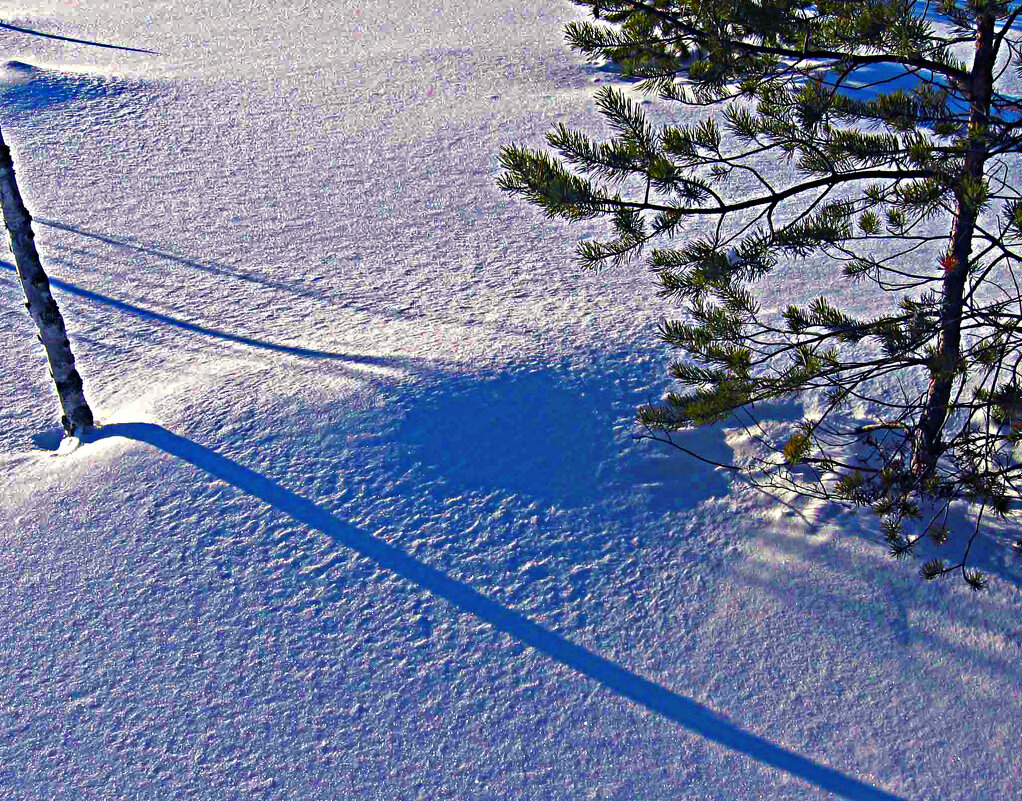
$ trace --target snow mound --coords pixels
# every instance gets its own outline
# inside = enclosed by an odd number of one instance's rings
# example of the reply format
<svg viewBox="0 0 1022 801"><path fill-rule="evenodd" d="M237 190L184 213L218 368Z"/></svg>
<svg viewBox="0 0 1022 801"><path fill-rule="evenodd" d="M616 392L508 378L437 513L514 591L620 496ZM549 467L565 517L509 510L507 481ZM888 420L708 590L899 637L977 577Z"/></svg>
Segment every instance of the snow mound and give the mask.
<svg viewBox="0 0 1022 801"><path fill-rule="evenodd" d="M59 68L32 64L17 60L7 60L0 69L0 101L7 111L29 112L80 101L92 101L109 99L128 94L138 94L139 85L113 76L62 64Z"/></svg>
<svg viewBox="0 0 1022 801"><path fill-rule="evenodd" d="M15 60L9 60L3 66L2 80L7 83L20 83L29 80L40 71L38 67L27 63Z"/></svg>

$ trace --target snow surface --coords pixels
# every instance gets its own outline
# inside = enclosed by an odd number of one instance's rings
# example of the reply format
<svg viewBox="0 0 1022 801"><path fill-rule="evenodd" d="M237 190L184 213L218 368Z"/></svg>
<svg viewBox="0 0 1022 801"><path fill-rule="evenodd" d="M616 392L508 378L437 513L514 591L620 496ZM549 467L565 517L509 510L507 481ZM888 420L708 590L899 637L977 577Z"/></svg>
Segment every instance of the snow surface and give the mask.
<svg viewBox="0 0 1022 801"><path fill-rule="evenodd" d="M655 341L656 320L672 314L643 266L583 275L573 266L575 240L608 233L605 221L569 226L496 189L499 147L512 142L540 146L555 123L607 136L592 93L620 76L587 64L564 43L563 24L586 15L563 0L410 3L369 0L360 6L326 0L40 0L0 3L0 20L55 35L158 51L156 55L97 48L0 29L2 125L94 410L104 427L70 455L58 457L57 404L9 256L1 262L0 554L0 797L15 799L618 799L1013 798L1022 786L1022 573L1009 526L984 530L974 563L992 576L992 590L975 596L959 581L923 585L916 564L891 561L871 520L824 506L790 507L685 456L632 438L634 406L666 390L669 354ZM782 267L765 306L817 295L836 280L832 268L810 264ZM744 431L715 429L688 436L684 444L724 462L746 447ZM645 106L657 126L676 111L655 100ZM774 410L777 424L802 414L796 406Z"/></svg>

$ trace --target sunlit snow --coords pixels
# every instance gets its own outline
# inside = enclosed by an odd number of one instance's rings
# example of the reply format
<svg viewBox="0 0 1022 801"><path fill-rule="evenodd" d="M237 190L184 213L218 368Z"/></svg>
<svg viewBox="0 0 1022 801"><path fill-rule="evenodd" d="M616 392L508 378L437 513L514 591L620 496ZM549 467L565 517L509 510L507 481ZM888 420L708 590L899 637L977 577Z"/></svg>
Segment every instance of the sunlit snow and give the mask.
<svg viewBox="0 0 1022 801"><path fill-rule="evenodd" d="M61 456L57 403L9 253L1 260L0 415L0 797L14 799L620 799L1013 798L1022 786L1022 560L1010 550L1011 526L985 528L971 558L991 578L991 589L975 596L959 581L923 584L916 563L891 560L871 518L765 496L707 464L634 438L634 408L669 389L669 353L656 340L657 320L674 315L642 263L592 275L574 265L576 240L609 234L606 222L559 223L496 188L501 145L541 146L556 123L609 137L592 95L608 83L645 99L613 71L588 64L564 42L563 24L587 17L565 0L390 2L23 0L0 3L0 20L65 40L0 29L0 120L94 411L103 427ZM830 291L864 305L825 264L782 265L763 302L768 309ZM749 446L748 431L718 427L682 436L682 445L727 463ZM657 126L679 112L655 99L643 107ZM793 404L768 410L767 426L802 416ZM156 51L154 55L66 42L66 38Z"/></svg>

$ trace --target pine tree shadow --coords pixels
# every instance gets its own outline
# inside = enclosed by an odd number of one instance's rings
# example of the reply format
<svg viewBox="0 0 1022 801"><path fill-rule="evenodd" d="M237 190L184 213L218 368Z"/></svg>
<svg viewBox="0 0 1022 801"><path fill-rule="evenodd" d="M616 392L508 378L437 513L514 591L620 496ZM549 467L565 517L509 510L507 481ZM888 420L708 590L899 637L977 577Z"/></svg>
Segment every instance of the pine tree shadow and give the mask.
<svg viewBox="0 0 1022 801"><path fill-rule="evenodd" d="M1022 561L1009 546L1009 527L990 527L975 538L967 566L981 569L990 581L990 590L974 593L966 587L959 572L929 583L920 576L920 565L934 556L960 560L965 542L957 536L941 547L922 545L915 555L899 560L889 554L878 523L868 510L847 509L822 525L806 525L791 518L760 528L750 548L751 559L739 566L734 580L772 596L785 608L794 604L813 613L807 624L811 629L818 614L820 626L842 620L841 626L868 626L880 649L889 648L907 662L918 662L925 654L962 663L1008 681L1016 674L1022 639L1015 596L1022 585ZM953 512L948 523L953 530L971 532L973 523L960 509ZM871 544L867 549L843 541L850 537ZM841 575L840 583L819 578L829 575Z"/></svg>
<svg viewBox="0 0 1022 801"><path fill-rule="evenodd" d="M827 621L841 615L848 625L869 625L910 663L922 652L956 658L996 676L1013 676L1018 651L1002 653L999 646L1006 642L1022 648L1022 629L1017 624L1017 609L1012 600L1022 585L1022 556L1012 546L1019 536L1019 518L997 519L987 512L983 526L976 530L976 508L958 500L950 506L946 519L949 540L940 546L923 537L912 554L900 560L891 556L881 525L869 506L857 507L841 501L825 501L790 496L774 499L788 508L777 519L758 528L749 544L750 559L735 570L739 581L778 599L782 605L797 604L816 611ZM990 582L990 592L975 594L966 588L960 570L931 583L921 578L921 565L936 557L950 565L959 563L968 549L967 568L981 570ZM931 498L921 503L921 518L905 521L904 536L916 538L944 506ZM832 420L847 431L876 420L836 412ZM856 464L855 454L865 452L860 445L849 448L841 461ZM924 624L931 618L946 622L937 630ZM964 632L982 634L957 640L948 636ZM819 579L829 575L841 575L841 583ZM787 419L788 426L799 417L788 414Z"/></svg>
<svg viewBox="0 0 1022 801"><path fill-rule="evenodd" d="M546 505L581 506L597 503L609 492L623 491L656 512L679 511L728 492L728 479L712 466L632 439L632 416L640 397L629 397L601 370L581 372L554 365L544 368L449 378L405 416L396 435L408 448L405 464L422 463L444 480L448 493L476 489L501 489L526 496ZM729 453L719 432L700 432L693 446L706 456L727 460Z"/></svg>
<svg viewBox="0 0 1022 801"><path fill-rule="evenodd" d="M1012 546L1019 538L1019 521L1018 510L1006 518L998 518L987 509L980 530L976 533L976 515L978 508L963 501L956 501L949 506L946 519L949 535L947 545L935 546L926 537L921 541L909 563L915 565L911 572L915 575L923 562L940 557L948 564L956 564L969 546L968 567L978 569L992 578L1016 586L1022 586L1022 560ZM790 496L785 501L779 492L774 498L807 524L806 533L809 537L850 513L859 522L854 526L857 536L887 547L878 522L868 505L860 508L839 500L824 501ZM767 435L775 445L782 442L786 434L794 433L805 412L803 401L794 400L761 405L756 411L757 423L746 425L746 431ZM875 451L860 438L846 440L846 448L832 452L841 463L848 465L878 464L873 458ZM874 424L884 416L862 416L862 408L855 416L848 410L832 411L826 420L831 429L849 432L865 425ZM931 499L925 502L931 507L918 521L906 521L905 536L916 537L944 505ZM808 468L793 468L792 475L809 482L824 478L829 492L833 492L834 474L822 474ZM967 545L974 532L972 546ZM890 448L897 444L889 441Z"/></svg>

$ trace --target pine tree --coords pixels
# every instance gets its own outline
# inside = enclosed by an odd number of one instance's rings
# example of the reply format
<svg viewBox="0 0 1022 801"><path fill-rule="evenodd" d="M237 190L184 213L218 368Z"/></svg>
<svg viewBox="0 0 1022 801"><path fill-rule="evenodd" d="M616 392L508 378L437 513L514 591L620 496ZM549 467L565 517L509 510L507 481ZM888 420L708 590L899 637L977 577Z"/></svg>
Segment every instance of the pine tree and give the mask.
<svg viewBox="0 0 1022 801"><path fill-rule="evenodd" d="M640 106L611 86L597 91L597 106L616 134L600 144L561 125L546 138L563 160L515 144L501 150L500 188L569 221L611 216L615 238L578 244L579 264L591 269L627 263L657 236L677 241L681 222L693 220L697 233L676 247L653 249L648 259L662 296L679 300L684 318L660 323L660 338L681 353L671 372L680 390L636 413L648 437L673 444L672 432L707 423L754 418L756 406L770 400L816 397L820 407L773 441L748 473L759 485L869 507L879 516L892 555L905 557L925 539L943 546L952 502L965 503L975 521L962 536L960 558L927 560L920 573L928 580L957 571L976 590L988 580L967 562L983 516L1017 513L1022 465L1022 293L1016 268L1022 258L1022 194L1012 186L1011 157L1022 149L1022 101L1001 92L1004 75L1022 75L1022 0L571 0L611 26L571 22L565 30L573 50L617 62L640 91L692 109L693 124L653 128ZM872 286L888 312L852 315L827 296L779 310L761 309L756 294L781 260L821 258L849 281ZM628 180L637 189L625 198L619 189Z"/></svg>

